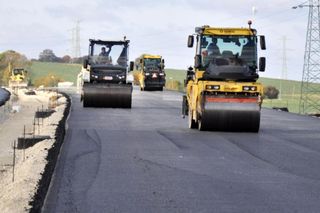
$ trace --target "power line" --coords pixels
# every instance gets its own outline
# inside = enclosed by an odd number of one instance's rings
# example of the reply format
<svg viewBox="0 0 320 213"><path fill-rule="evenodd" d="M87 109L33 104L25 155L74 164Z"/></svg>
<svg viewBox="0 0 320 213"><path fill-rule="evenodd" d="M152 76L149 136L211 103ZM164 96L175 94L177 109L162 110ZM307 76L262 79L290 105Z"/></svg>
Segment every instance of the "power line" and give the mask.
<svg viewBox="0 0 320 213"><path fill-rule="evenodd" d="M320 9L320 4L319 0L309 0L309 4L305 2L291 8L296 9L298 8L309 7L308 23L305 48L303 72L301 86L301 92L299 108L300 113L307 114L312 114L320 112L320 85L319 87L320 79Z"/></svg>

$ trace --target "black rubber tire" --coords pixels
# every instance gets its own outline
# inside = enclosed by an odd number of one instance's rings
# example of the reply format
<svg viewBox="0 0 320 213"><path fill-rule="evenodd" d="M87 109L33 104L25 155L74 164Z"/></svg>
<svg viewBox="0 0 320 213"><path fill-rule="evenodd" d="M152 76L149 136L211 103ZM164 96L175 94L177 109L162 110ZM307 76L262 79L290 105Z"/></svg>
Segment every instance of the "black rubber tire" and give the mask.
<svg viewBox="0 0 320 213"><path fill-rule="evenodd" d="M204 131L205 130L205 126L203 124L201 120L201 117L199 117L198 122L198 130L200 131Z"/></svg>
<svg viewBox="0 0 320 213"><path fill-rule="evenodd" d="M189 109L188 116L188 127L191 129L196 129L198 127L198 123L194 120L192 115L193 115L192 111L193 110Z"/></svg>

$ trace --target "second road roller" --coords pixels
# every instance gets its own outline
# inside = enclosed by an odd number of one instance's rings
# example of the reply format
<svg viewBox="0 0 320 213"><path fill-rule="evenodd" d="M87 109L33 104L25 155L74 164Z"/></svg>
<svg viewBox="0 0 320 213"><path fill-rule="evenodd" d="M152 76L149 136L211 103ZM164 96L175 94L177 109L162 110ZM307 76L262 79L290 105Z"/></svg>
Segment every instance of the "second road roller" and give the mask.
<svg viewBox="0 0 320 213"><path fill-rule="evenodd" d="M89 39L89 52L88 57L84 60L81 72L78 76L79 83L82 88L81 95L81 99L83 102L83 107L99 107L122 108L131 108L132 98L132 83L127 80L128 72L133 70L133 61L128 64L129 40L123 39L125 40L112 41Z"/></svg>
<svg viewBox="0 0 320 213"><path fill-rule="evenodd" d="M194 66L189 68L185 82L186 90L186 95L183 96L182 111L183 115L188 117L189 128L197 128L201 130L230 131L235 131L258 132L260 127L260 114L262 101L263 85L257 81L259 77L258 71L265 71L266 57L257 58L257 47L259 42L262 50L266 50L265 37L261 35L257 36L257 31L251 27L251 22L249 21L249 26L244 28L225 28L205 26L195 28L195 35L188 36L188 47L192 48L196 37L196 52Z"/></svg>
<svg viewBox="0 0 320 213"><path fill-rule="evenodd" d="M135 60L135 65L138 72L138 77L140 89L141 91L146 90L158 90L162 91L164 86L165 86L166 80L165 78L166 76L164 69L164 60L160 55L142 54L140 57Z"/></svg>

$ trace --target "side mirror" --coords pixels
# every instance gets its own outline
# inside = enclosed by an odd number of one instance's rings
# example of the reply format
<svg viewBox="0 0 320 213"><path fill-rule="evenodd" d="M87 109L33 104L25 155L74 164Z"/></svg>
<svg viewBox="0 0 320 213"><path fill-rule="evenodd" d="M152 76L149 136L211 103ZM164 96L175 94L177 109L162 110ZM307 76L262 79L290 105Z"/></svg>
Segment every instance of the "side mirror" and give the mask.
<svg viewBox="0 0 320 213"><path fill-rule="evenodd" d="M260 47L262 50L266 50L265 36L261 35L260 38Z"/></svg>
<svg viewBox="0 0 320 213"><path fill-rule="evenodd" d="M83 66L86 70L88 66L88 59L84 59L83 64Z"/></svg>
<svg viewBox="0 0 320 213"><path fill-rule="evenodd" d="M130 63L130 71L133 71L134 67L134 62L132 60Z"/></svg>
<svg viewBox="0 0 320 213"><path fill-rule="evenodd" d="M162 59L160 64L160 68L163 70L165 66L165 62L164 59Z"/></svg>
<svg viewBox="0 0 320 213"><path fill-rule="evenodd" d="M189 35L188 38L188 44L187 44L189 48L192 48L194 43L194 36L193 35Z"/></svg>
<svg viewBox="0 0 320 213"><path fill-rule="evenodd" d="M264 72L265 71L266 63L266 58L264 57L260 57L259 60L259 71Z"/></svg>
<svg viewBox="0 0 320 213"><path fill-rule="evenodd" d="M200 55L196 55L194 59L195 59L195 63L194 67L196 68L200 68L201 66L201 56Z"/></svg>

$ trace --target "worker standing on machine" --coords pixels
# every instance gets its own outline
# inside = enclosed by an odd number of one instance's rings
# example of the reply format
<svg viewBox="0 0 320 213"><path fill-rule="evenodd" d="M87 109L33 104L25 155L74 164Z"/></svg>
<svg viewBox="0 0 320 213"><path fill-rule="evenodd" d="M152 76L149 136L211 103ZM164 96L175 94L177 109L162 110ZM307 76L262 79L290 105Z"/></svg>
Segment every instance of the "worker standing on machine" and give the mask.
<svg viewBox="0 0 320 213"><path fill-rule="evenodd" d="M109 48L108 51L106 51L106 47L102 47L101 50L100 54L98 55L100 56L105 59L100 59L104 61L106 59L105 63L107 64L111 64L112 63L112 59L110 55L109 57L111 50L111 46L106 46Z"/></svg>
<svg viewBox="0 0 320 213"><path fill-rule="evenodd" d="M99 56L103 56L108 57L111 51L111 46L108 46L109 50L107 51L106 52L106 47L102 47L101 50L101 54L100 52Z"/></svg>

